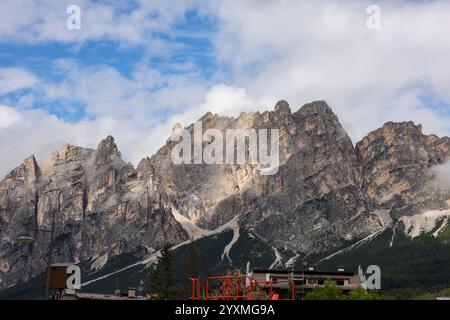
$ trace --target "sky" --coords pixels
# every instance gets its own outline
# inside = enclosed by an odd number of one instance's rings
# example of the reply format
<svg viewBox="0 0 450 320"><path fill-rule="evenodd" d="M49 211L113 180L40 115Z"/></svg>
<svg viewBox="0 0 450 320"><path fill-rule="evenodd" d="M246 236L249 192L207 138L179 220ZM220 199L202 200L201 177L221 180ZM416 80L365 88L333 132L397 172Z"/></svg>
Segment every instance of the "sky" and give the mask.
<svg viewBox="0 0 450 320"><path fill-rule="evenodd" d="M422 124L425 134L450 135L450 1L414 1L398 0L376 1L346 1L248 0L244 1L158 0L96 0L0 0L0 174L1 178L33 153L41 163L65 143L94 148L108 135L113 135L125 160L137 165L142 158L150 156L169 138L173 125L178 122L185 126L195 121L208 111L222 115L237 115L243 111L259 111L272 110L277 100L286 99L294 111L312 100L326 100L337 115L354 143L388 121L412 121ZM66 9L73 4L80 8L80 29L69 29L66 21L72 17ZM366 10L373 5L379 8L380 28L368 28L368 19L373 19L373 11Z"/></svg>

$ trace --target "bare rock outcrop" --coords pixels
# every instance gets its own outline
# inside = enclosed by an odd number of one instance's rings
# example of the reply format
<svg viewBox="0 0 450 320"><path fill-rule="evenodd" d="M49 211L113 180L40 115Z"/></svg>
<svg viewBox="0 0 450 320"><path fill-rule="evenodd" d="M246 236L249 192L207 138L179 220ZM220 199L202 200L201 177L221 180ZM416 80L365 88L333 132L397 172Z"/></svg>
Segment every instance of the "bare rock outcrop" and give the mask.
<svg viewBox="0 0 450 320"><path fill-rule="evenodd" d="M175 220L168 205L163 203L161 194L149 191L148 183L138 177L138 173L131 164L125 163L122 159L113 138L108 136L95 150L66 145L52 155L50 162L42 174L34 157L27 158L23 164L11 172L0 184L0 288L5 288L30 279L42 272L51 257L51 262L85 262L97 268L108 261L103 257L113 257L142 248L148 251L156 249L169 242L176 243L187 239L188 235ZM102 257L100 265L96 260Z"/></svg>
<svg viewBox="0 0 450 320"><path fill-rule="evenodd" d="M416 125L412 122L394 123L389 121L381 128L370 133L358 143L356 149L358 157L363 166L362 170L364 179L363 190L375 208L390 210L394 218L412 215L434 209L446 207L446 200L450 199L450 194L436 183L433 173L430 169L434 166L446 162L450 157L450 139L446 137L440 138L434 135L423 135L421 125Z"/></svg>

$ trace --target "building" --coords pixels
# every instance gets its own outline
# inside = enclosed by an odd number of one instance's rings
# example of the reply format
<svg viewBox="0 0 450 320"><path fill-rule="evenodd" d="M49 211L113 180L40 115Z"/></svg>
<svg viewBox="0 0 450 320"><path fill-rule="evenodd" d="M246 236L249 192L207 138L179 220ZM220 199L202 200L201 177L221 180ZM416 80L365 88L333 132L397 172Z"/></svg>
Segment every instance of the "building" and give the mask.
<svg viewBox="0 0 450 320"><path fill-rule="evenodd" d="M361 288L361 283L358 275L353 272L346 272L343 267L338 267L336 271L319 271L311 266L303 270L286 270L264 269L253 269L250 275L254 282L258 283L259 287L268 288L273 291L283 292L288 296L295 291L296 295L303 295L314 289L314 288L323 286L327 283L332 283L343 290L344 293L348 293L351 290ZM295 290L292 290L292 286L294 286Z"/></svg>

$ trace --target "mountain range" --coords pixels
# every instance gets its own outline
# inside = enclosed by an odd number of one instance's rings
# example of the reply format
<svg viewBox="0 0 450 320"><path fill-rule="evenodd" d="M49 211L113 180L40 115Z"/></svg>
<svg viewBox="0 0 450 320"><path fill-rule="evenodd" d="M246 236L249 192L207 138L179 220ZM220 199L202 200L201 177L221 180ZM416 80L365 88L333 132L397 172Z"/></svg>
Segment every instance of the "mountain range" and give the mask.
<svg viewBox="0 0 450 320"><path fill-rule="evenodd" d="M280 165L278 173L272 176L260 175L260 165L242 165L173 164L170 153L176 142L169 140L153 156L143 159L136 168L122 159L113 137L109 136L94 149L66 145L52 154L49 161L40 164L32 155L0 181L0 297L28 297L42 289L43 273L48 262L74 262L82 265L84 290L111 292L117 286L137 286L142 280L146 281L148 270L164 245L171 244L180 269L179 276L183 282L183 261L187 249L195 243L204 273L222 273L232 268L244 268L248 261L253 267L296 268L308 263L324 268L335 268L338 264L353 269L362 264L376 264L381 266L384 288L389 290L439 288L450 286L448 274L450 263L449 245L450 188L442 182L436 169L443 166L450 157L450 138L422 134L422 127L411 122L389 122L354 144L327 103L323 101L310 102L293 112L286 101L278 101L273 111L241 113L238 117L225 117L207 112L200 120L204 129L279 129ZM193 133L194 124L185 128Z"/></svg>

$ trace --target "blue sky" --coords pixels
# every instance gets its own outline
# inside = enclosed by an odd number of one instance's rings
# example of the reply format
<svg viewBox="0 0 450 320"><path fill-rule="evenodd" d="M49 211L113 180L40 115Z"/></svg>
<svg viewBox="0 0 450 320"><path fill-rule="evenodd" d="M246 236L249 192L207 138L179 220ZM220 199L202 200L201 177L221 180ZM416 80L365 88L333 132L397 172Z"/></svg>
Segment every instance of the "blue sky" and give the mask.
<svg viewBox="0 0 450 320"><path fill-rule="evenodd" d="M136 165L143 157L151 155L164 143L176 121L186 126L208 111L226 115L237 115L242 111L271 110L278 99L286 99L294 110L313 100L326 100L336 113L354 142L387 121L414 121L422 124L425 133L450 135L450 73L450 41L448 35L450 28L450 1L377 1L381 14L381 29L372 30L367 27L367 8L372 1L238 1L175 0L129 1L3 0L0 4L0 150L9 156L0 158L0 175L4 175L30 154L35 154L40 162L44 163L52 151L57 150L65 143L93 147L108 134L113 135L125 159ZM81 11L81 30L66 29L67 6L77 4Z"/></svg>
<svg viewBox="0 0 450 320"><path fill-rule="evenodd" d="M195 8L185 12L181 19L172 25L171 30L153 32L151 41L156 40L160 41L170 49L163 52L152 52L152 43L144 43L132 45L120 43L113 39L89 40L82 44L50 42L39 43L13 42L0 44L0 67L13 67L27 70L43 81L58 84L68 76L57 64L58 61L69 60L85 68L100 66L107 66L115 69L123 78L132 78L137 65L144 65L165 75L179 75L194 70L197 75L206 81L210 81L220 73L221 81L226 81L225 72L226 66L218 64L215 58L213 45L211 40L217 28L216 21L212 16L200 15ZM47 100L43 96L44 100L39 99L33 100L31 104L25 107L40 108L65 121L76 122L85 119L95 119L95 115L85 111L85 103L76 100L68 100L63 97ZM20 99L26 94L46 95L34 87L30 87L3 94L0 98L0 104L20 105ZM165 81L161 81L145 88L151 93L160 90L169 84Z"/></svg>

